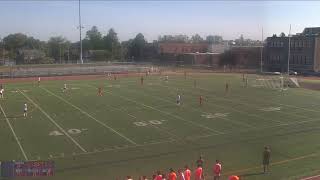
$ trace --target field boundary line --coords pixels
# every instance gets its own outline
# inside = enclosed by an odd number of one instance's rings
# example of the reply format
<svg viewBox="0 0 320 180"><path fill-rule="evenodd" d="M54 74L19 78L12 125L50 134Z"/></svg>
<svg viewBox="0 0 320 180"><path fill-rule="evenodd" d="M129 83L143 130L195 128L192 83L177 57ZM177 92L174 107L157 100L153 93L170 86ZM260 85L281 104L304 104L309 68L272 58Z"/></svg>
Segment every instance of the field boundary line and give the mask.
<svg viewBox="0 0 320 180"><path fill-rule="evenodd" d="M6 115L5 111L3 109L1 104L0 103L0 107L3 114L10 129L20 149L26 161L28 161L28 158L22 146L20 141L17 136L9 120Z"/></svg>
<svg viewBox="0 0 320 180"><path fill-rule="evenodd" d="M133 100L124 96L115 94L108 91L105 91L105 92L114 96L117 96L128 101L133 102L134 102L134 103L147 108L152 109L156 111L160 112L169 116L171 116L175 118L185 122L189 122L189 123L199 127L201 127L205 129L209 130L217 134L226 134L223 132L221 132L205 126L200 124L195 123L191 121L187 120L183 118L172 114L162 110L156 108L145 104L143 103L141 103L135 100ZM89 87L96 87L94 86L88 84Z"/></svg>
<svg viewBox="0 0 320 180"><path fill-rule="evenodd" d="M239 125L245 126L251 128L258 128L247 123L241 122L237 122L232 120L228 118L222 117L216 117L223 120L228 121L234 124ZM172 104L176 104L172 102L167 99L168 98L157 97L153 95L147 94L143 94L141 95L146 96L152 97L156 99L158 99L164 102L165 102ZM182 105L181 107L186 109L190 109L190 110L198 112L203 113L209 114L210 112L203 111L198 109L193 108L189 105ZM133 91L140 94L139 91L130 89L131 90L126 89L126 91ZM146 88L149 89L151 92L150 88ZM185 104L187 103L182 103Z"/></svg>
<svg viewBox="0 0 320 180"><path fill-rule="evenodd" d="M56 122L52 117L48 114L37 104L30 98L28 96L18 89L19 92L27 99L36 107L50 120L53 124L69 138L76 146L84 152L87 152L86 149L85 149L72 137Z"/></svg>
<svg viewBox="0 0 320 180"><path fill-rule="evenodd" d="M70 102L55 94L43 87L40 87L48 93L52 95L66 103L79 111L83 114L87 116L92 119L98 123L111 131L124 139L132 144L136 145L138 144L129 138L125 136L116 130L109 126L103 122L102 122L91 115L85 111L80 108L76 106Z"/></svg>

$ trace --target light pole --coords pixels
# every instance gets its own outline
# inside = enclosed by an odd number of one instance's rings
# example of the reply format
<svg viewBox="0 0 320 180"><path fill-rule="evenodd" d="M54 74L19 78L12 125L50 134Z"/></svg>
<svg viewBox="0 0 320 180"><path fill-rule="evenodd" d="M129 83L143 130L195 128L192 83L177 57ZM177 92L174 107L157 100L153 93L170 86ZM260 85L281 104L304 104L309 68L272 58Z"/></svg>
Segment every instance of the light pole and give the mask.
<svg viewBox="0 0 320 180"><path fill-rule="evenodd" d="M261 53L260 66L260 71L262 74L263 70L263 49L264 45L263 34L263 27L262 29L262 39L261 44L262 42L261 47Z"/></svg>
<svg viewBox="0 0 320 180"><path fill-rule="evenodd" d="M288 51L288 55L287 70L288 76L290 75L290 71L289 73L290 67L289 69L290 62L289 64L290 58L291 44L290 40L291 32L291 23L290 25L288 37L288 48L289 46Z"/></svg>
<svg viewBox="0 0 320 180"><path fill-rule="evenodd" d="M80 40L80 63L83 64L82 53L82 28L83 28L81 24L81 11L80 4L80 0L79 1L79 26Z"/></svg>

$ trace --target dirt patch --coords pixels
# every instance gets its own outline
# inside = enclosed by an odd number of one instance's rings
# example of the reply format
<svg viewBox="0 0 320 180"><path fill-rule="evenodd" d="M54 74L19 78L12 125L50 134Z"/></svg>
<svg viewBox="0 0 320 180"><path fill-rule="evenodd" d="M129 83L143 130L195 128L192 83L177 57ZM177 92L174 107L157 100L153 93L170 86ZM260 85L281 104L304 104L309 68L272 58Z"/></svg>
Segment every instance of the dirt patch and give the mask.
<svg viewBox="0 0 320 180"><path fill-rule="evenodd" d="M320 175L316 176L314 176L301 179L302 180L320 180Z"/></svg>

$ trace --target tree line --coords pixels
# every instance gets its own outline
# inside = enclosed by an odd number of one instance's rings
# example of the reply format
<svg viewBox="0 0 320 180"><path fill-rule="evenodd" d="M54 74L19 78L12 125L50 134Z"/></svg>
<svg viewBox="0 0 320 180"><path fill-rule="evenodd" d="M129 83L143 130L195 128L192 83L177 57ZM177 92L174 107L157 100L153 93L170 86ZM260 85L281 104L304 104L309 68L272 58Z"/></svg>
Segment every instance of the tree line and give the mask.
<svg viewBox="0 0 320 180"><path fill-rule="evenodd" d="M157 51L158 43L168 42L187 43L221 43L223 40L221 36L209 35L204 40L200 35L196 34L189 38L187 35L167 35L159 36L157 41L156 39L153 43L148 43L142 33L138 33L134 38L120 42L117 34L113 28L109 29L105 35L100 32L97 26L94 26L86 32L86 37L82 40L83 46L83 59L93 61L144 61L149 58L156 57ZM53 63L74 63L79 60L80 48L80 42L72 42L61 36L52 37L47 41L42 41L31 36L20 33L14 33L16 34L11 34L0 40L0 59L12 60L19 64Z"/></svg>

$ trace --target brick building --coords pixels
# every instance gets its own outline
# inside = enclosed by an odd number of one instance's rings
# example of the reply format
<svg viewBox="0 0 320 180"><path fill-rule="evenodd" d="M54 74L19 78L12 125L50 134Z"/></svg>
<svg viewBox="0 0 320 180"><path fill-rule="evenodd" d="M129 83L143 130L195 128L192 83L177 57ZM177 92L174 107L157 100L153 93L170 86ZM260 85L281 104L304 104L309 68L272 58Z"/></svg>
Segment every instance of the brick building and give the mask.
<svg viewBox="0 0 320 180"><path fill-rule="evenodd" d="M290 57L289 64L290 70L301 72L320 72L320 26L315 28L305 28L303 32L292 36L290 39ZM286 72L287 68L289 52L289 39L287 36L279 37L274 36L272 37L268 37L264 48L264 69L271 71L275 71Z"/></svg>

